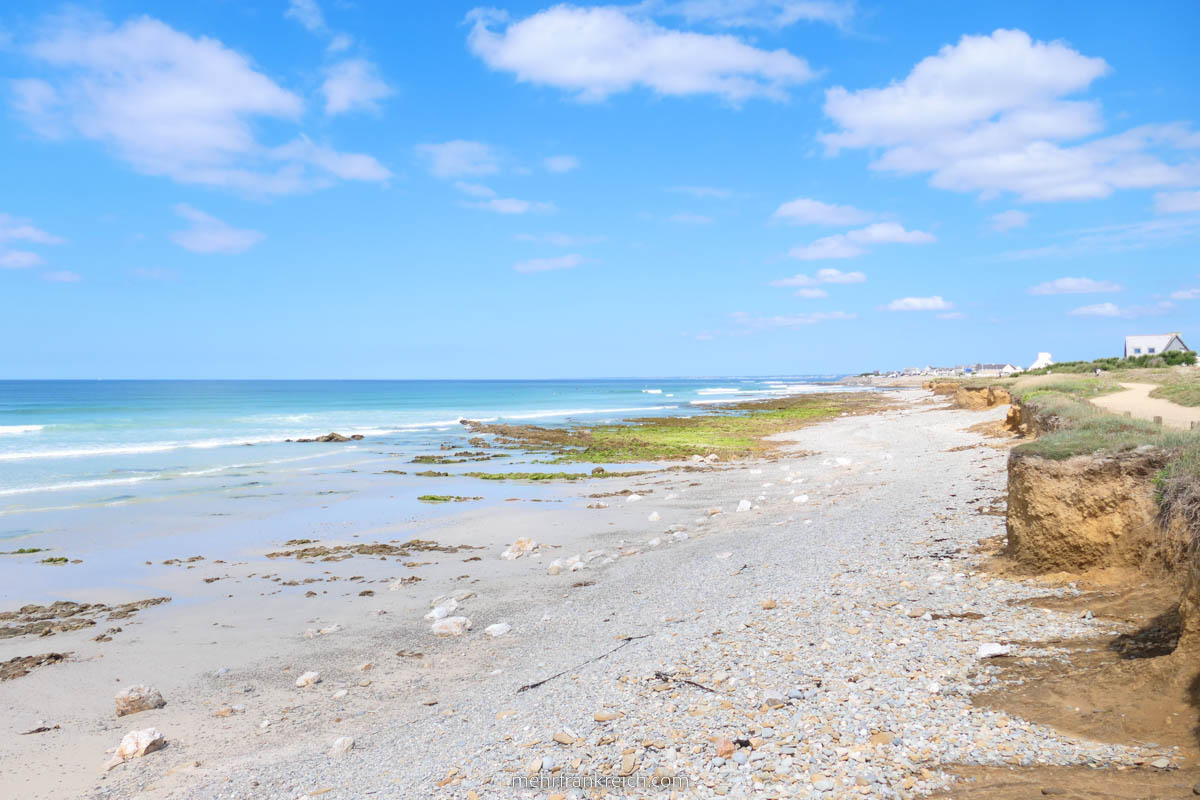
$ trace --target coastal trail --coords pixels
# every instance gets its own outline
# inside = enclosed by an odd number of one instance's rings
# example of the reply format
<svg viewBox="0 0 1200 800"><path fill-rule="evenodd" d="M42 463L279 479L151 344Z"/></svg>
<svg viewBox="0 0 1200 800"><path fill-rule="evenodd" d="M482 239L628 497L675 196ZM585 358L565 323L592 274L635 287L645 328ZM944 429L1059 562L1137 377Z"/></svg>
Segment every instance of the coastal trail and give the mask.
<svg viewBox="0 0 1200 800"><path fill-rule="evenodd" d="M1129 412L1135 418L1151 420L1155 417L1161 417L1163 426L1184 430L1190 429L1194 424L1200 427L1200 407L1193 408L1179 405L1164 399L1150 397L1150 392L1158 388L1157 384L1121 383L1124 391L1096 398L1091 400L1094 405L1115 413Z"/></svg>

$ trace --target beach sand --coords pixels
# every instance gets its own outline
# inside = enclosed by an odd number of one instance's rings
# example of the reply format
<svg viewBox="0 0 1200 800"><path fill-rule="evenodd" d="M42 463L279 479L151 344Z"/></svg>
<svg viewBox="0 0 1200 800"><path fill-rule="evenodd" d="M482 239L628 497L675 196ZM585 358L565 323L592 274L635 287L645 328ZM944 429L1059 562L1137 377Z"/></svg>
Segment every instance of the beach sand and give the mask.
<svg viewBox="0 0 1200 800"><path fill-rule="evenodd" d="M529 500L450 509L428 524L338 525L339 504L323 511L320 535L280 535L273 552L289 538L315 538L324 546L433 542L456 553L409 545L407 555L356 554L343 560L233 557L218 539L212 549L174 553L184 561L147 575L144 595L176 598L125 618L55 635L0 638L0 660L56 651L72 655L1 684L3 797L544 797L548 792L508 788L514 776L635 773L688 778L695 796L743 796L769 785L773 796L910 796L948 786L944 764L1129 764L1150 751L1084 741L971 704L996 678L976 653L979 645L1089 636L1111 630L1111 623L1015 604L1044 590L980 572L976 542L1003 533L1003 517L978 512L1004 495L1006 450L965 429L1006 411L969 412L933 405L924 390L903 390L898 411L839 418L789 434L780 458L551 486ZM472 630L459 637L435 637L424 617L436 596L472 591L453 614L469 617ZM104 772L100 769L126 732L151 727L163 732L167 747ZM116 718L113 694L134 684L151 685L166 697L165 707ZM602 551L578 571L547 574L551 561ZM507 561L500 553L522 536L539 544L537 552ZM319 671L320 683L298 689L297 677ZM348 753L329 755L340 737L354 738ZM483 629L503 621L509 634L491 639ZM372 502L360 493L337 503ZM389 590L394 579L421 578ZM93 640L116 626L110 641Z"/></svg>

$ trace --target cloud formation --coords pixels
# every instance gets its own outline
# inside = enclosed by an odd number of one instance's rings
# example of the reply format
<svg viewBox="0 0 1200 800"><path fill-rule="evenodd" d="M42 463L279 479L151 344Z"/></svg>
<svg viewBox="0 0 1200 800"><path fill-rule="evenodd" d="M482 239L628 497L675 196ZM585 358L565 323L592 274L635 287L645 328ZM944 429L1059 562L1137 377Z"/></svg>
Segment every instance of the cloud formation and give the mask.
<svg viewBox="0 0 1200 800"><path fill-rule="evenodd" d="M580 163L578 158L568 155L549 156L543 160L543 164L548 171L555 173L567 173L579 167Z"/></svg>
<svg viewBox="0 0 1200 800"><path fill-rule="evenodd" d="M805 60L782 49L770 51L755 48L730 35L713 35L667 29L630 8L619 6L580 7L562 4L514 21L506 12L478 7L466 17L471 24L467 47L493 70L512 73L518 81L560 88L587 102L601 101L614 94L642 88L667 97L712 93L734 103L755 97L783 99L789 87L811 80L816 75Z"/></svg>
<svg viewBox="0 0 1200 800"><path fill-rule="evenodd" d="M772 219L800 225L846 226L864 223L873 219L875 215L848 205L830 204L810 198L800 197L782 204L772 215Z"/></svg>
<svg viewBox="0 0 1200 800"><path fill-rule="evenodd" d="M62 244L65 240L36 227L27 219L15 217L9 214L0 212L0 269L19 269L32 267L43 263L43 259L38 253L23 249L8 249L7 243L13 241L31 244L50 245Z"/></svg>
<svg viewBox="0 0 1200 800"><path fill-rule="evenodd" d="M891 243L914 244L926 244L935 242L936 238L932 234L922 231L905 229L902 225L892 222L881 222L844 233L821 238L807 245L792 248L787 255L798 260L824 260L853 258L868 252L868 245Z"/></svg>
<svg viewBox="0 0 1200 800"><path fill-rule="evenodd" d="M584 259L580 254L568 254L564 256L530 259L518 262L513 267L515 271L523 273L531 273L569 269L573 268L583 263Z"/></svg>
<svg viewBox="0 0 1200 800"><path fill-rule="evenodd" d="M853 2L837 0L680 0L651 7L662 15L681 16L689 23L705 22L725 27L747 27L779 29L801 22L819 22L841 27L846 26L854 15L855 7Z"/></svg>
<svg viewBox="0 0 1200 800"><path fill-rule="evenodd" d="M170 238L173 242L194 253L209 254L236 254L246 251L264 239L265 235L259 231L235 228L227 223L189 205L181 203L175 206L174 210L177 215L191 223L188 229L171 233Z"/></svg>
<svg viewBox="0 0 1200 800"><path fill-rule="evenodd" d="M940 296L930 296L928 297L906 297L893 300L883 308L889 311L947 311L954 308L953 304L945 300Z"/></svg>
<svg viewBox="0 0 1200 800"><path fill-rule="evenodd" d="M496 152L490 145L480 142L460 139L441 143L416 145L415 152L425 160L432 175L441 178L473 177L497 173L500 169Z"/></svg>
<svg viewBox="0 0 1200 800"><path fill-rule="evenodd" d="M326 76L321 88L325 101L325 112L331 115L358 110L377 112L380 108L379 101L391 95L393 90L378 76L377 68L365 59L355 58L345 60L332 65L326 71Z"/></svg>
<svg viewBox="0 0 1200 800"><path fill-rule="evenodd" d="M839 86L826 91L825 112L839 129L821 136L831 155L842 149L882 149L882 154L871 163L873 169L905 174L928 173L934 187L989 196L1010 191L1029 203L1104 197L1119 189L1194 184L1200 177L1200 169L1194 161L1171 164L1161 159L1154 151L1200 148L1200 136L1183 125L1146 125L1112 136L1069 145L1099 132L1103 127L1098 103L1070 98L1110 71L1104 59L1085 56L1061 41L1036 42L1025 31L1000 29L987 36L966 36L918 63L906 77L888 86L851 91Z"/></svg>
<svg viewBox="0 0 1200 800"><path fill-rule="evenodd" d="M855 319L855 314L842 311L825 311L791 315L756 316L743 312L735 312L730 315L734 322L747 329L756 330L775 328L793 328L811 325L826 321L846 320Z"/></svg>
<svg viewBox="0 0 1200 800"><path fill-rule="evenodd" d="M1029 293L1035 295L1047 295L1120 292L1124 287L1117 283L1105 280L1096 280L1084 277L1063 277L1031 287Z"/></svg>
<svg viewBox="0 0 1200 800"><path fill-rule="evenodd" d="M305 158L314 151L264 144L257 139L255 125L261 118L296 124L304 111L304 101L255 68L247 57L208 37L194 38L148 16L135 17L117 27L98 17L77 15L55 18L32 43L26 52L54 72L52 79L28 78L12 81L13 107L34 131L49 138L81 137L99 142L143 174L167 177L180 183L204 185L262 194L279 194L321 188L341 176L326 169L321 161ZM371 164L350 180L387 181L391 173L369 155L341 154Z"/></svg>
<svg viewBox="0 0 1200 800"><path fill-rule="evenodd" d="M996 231L1001 232L1013 229L1026 227L1030 219L1031 214L1018 210L1009 210L992 215L988 218L991 228Z"/></svg>

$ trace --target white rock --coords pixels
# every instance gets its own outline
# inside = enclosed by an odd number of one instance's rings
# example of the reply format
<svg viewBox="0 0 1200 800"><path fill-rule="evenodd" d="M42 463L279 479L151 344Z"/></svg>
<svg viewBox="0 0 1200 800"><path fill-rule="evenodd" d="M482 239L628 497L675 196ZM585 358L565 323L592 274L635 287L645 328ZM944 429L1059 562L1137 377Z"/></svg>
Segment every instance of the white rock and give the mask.
<svg viewBox="0 0 1200 800"><path fill-rule="evenodd" d="M732 552L726 551L716 554L715 557L717 559L723 560L729 558L733 555Z"/></svg>
<svg viewBox="0 0 1200 800"><path fill-rule="evenodd" d="M547 575L558 575L562 570L568 566L563 559L555 559L547 566Z"/></svg>
<svg viewBox="0 0 1200 800"><path fill-rule="evenodd" d="M151 687L139 684L127 688L117 693L115 697L116 716L119 717L144 711L161 708L167 704L159 691Z"/></svg>
<svg viewBox="0 0 1200 800"><path fill-rule="evenodd" d="M526 537L519 538L502 553L501 557L507 560L514 560L532 551L537 546L533 539Z"/></svg>
<svg viewBox="0 0 1200 800"><path fill-rule="evenodd" d="M604 551L600 550L592 550L587 552L584 558L585 561L588 562L604 556Z"/></svg>
<svg viewBox="0 0 1200 800"><path fill-rule="evenodd" d="M650 540L646 543L650 547L657 547L661 545L663 541L660 537L655 537Z"/></svg>
<svg viewBox="0 0 1200 800"><path fill-rule="evenodd" d="M639 495L635 493L626 496L626 503L632 503L640 501L643 497Z"/></svg>
<svg viewBox="0 0 1200 800"><path fill-rule="evenodd" d="M685 531L677 531L671 534L671 538L677 541L684 541L689 539L689 534Z"/></svg>
<svg viewBox="0 0 1200 800"><path fill-rule="evenodd" d="M742 512L750 510L753 504L748 500L743 499L739 501L737 508L737 512Z"/></svg>
<svg viewBox="0 0 1200 800"><path fill-rule="evenodd" d="M312 686L318 683L322 680L319 672L315 671L307 671L297 678L295 682L295 685L300 688L304 688Z"/></svg>
<svg viewBox="0 0 1200 800"><path fill-rule="evenodd" d="M338 757L344 755L354 748L355 740L351 737L342 736L334 741L329 752L329 756L334 757Z"/></svg>
<svg viewBox="0 0 1200 800"><path fill-rule="evenodd" d="M459 636L463 634L471 628L471 623L470 619L462 616L454 616L438 620L433 623L431 627L432 632L438 636Z"/></svg>
<svg viewBox="0 0 1200 800"><path fill-rule="evenodd" d="M693 454L690 458L690 461L698 463L704 461L703 457L697 454Z"/></svg>
<svg viewBox="0 0 1200 800"><path fill-rule="evenodd" d="M720 461L720 457L715 454L709 454L704 460L708 463L716 463Z"/></svg>
<svg viewBox="0 0 1200 800"><path fill-rule="evenodd" d="M336 700L345 698L349 693L347 689L340 689L333 693L332 698Z"/></svg>
<svg viewBox="0 0 1200 800"><path fill-rule="evenodd" d="M837 457L836 460L836 464L840 466L848 466L852 463L852 459L847 457Z"/></svg>
<svg viewBox="0 0 1200 800"><path fill-rule="evenodd" d="M648 517L648 522L655 522L660 521L661 517L657 511L651 513Z"/></svg>
<svg viewBox="0 0 1200 800"><path fill-rule="evenodd" d="M429 604L431 608L448 604L451 600L456 603L461 603L471 598L475 597L475 592L470 590L459 590L457 591L439 596L431 600Z"/></svg>
<svg viewBox="0 0 1200 800"><path fill-rule="evenodd" d="M458 602L452 598L450 598L442 604L437 606L425 615L424 619L428 621L434 621L445 618L458 608Z"/></svg>
<svg viewBox="0 0 1200 800"><path fill-rule="evenodd" d="M792 503L806 503L809 499L809 495L800 494L802 495L797 495L792 498Z"/></svg>
<svg viewBox="0 0 1200 800"><path fill-rule="evenodd" d="M501 622L487 626L484 630L484 632L488 637L495 638L508 634L511 630L511 625L505 622Z"/></svg>
<svg viewBox="0 0 1200 800"><path fill-rule="evenodd" d="M112 758L104 767L106 771L126 761L136 757L141 757L162 748L166 742L165 737L155 728L149 728L131 732L125 735L116 749Z"/></svg>
<svg viewBox="0 0 1200 800"><path fill-rule="evenodd" d="M997 643L984 643L979 646L976 653L977 659L982 659L1008 655L1011 651L1011 647Z"/></svg>

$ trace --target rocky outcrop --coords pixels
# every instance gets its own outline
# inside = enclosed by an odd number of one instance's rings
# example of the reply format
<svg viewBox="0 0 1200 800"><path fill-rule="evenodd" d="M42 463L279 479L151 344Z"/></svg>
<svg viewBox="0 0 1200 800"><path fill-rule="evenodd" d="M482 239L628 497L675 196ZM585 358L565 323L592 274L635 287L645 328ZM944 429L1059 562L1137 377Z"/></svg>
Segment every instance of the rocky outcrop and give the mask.
<svg viewBox="0 0 1200 800"><path fill-rule="evenodd" d="M1005 388L990 386L964 386L960 385L955 388L953 399L954 407L970 410L983 410L997 406L1012 403L1011 394Z"/></svg>
<svg viewBox="0 0 1200 800"><path fill-rule="evenodd" d="M1064 460L1051 460L1014 451L1010 457L1008 474L1007 555L1021 570L1034 573L1061 572L1081 573L1104 568L1138 566L1163 542L1154 493L1154 479L1167 462L1170 454L1156 448L1141 448L1130 453L1108 456L1081 456Z"/></svg>
<svg viewBox="0 0 1200 800"><path fill-rule="evenodd" d="M364 436L360 434L354 434L348 437L332 431L331 433L313 438L286 439L286 442L308 443L319 442L341 442L356 441L364 439Z"/></svg>
<svg viewBox="0 0 1200 800"><path fill-rule="evenodd" d="M944 395L953 395L959 387L958 382L948 381L926 381L922 384L922 388L930 391L935 395L941 396Z"/></svg>

